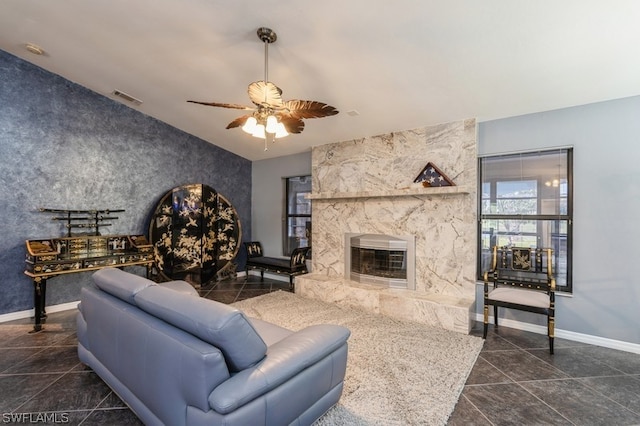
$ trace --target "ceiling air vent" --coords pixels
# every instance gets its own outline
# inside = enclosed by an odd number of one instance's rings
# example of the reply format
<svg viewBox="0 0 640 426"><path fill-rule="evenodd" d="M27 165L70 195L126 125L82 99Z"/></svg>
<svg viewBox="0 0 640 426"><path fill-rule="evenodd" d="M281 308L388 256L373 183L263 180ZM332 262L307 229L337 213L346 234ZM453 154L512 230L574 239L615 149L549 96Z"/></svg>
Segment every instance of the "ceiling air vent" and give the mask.
<svg viewBox="0 0 640 426"><path fill-rule="evenodd" d="M118 90L114 90L112 94L123 99L129 102L139 106L144 102L128 94Z"/></svg>

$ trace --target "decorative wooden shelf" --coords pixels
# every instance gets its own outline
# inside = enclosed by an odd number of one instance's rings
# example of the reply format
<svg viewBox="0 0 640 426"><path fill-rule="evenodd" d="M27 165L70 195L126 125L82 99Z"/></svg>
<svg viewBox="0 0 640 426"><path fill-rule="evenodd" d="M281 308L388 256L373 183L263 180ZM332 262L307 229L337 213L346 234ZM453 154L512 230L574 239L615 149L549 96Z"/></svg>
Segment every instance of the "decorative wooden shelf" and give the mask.
<svg viewBox="0 0 640 426"><path fill-rule="evenodd" d="M344 199L371 198L394 197L425 196L442 196L447 195L470 194L469 188L464 186L428 187L417 186L406 188L377 191L351 192L322 192L310 194L307 198L313 200Z"/></svg>

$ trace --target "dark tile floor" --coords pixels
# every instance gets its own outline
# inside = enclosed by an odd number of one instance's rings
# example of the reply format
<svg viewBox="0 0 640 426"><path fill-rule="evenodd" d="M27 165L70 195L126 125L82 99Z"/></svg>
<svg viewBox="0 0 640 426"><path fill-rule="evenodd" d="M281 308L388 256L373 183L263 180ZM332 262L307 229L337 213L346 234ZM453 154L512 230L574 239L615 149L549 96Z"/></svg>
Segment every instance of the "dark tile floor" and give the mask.
<svg viewBox="0 0 640 426"><path fill-rule="evenodd" d="M126 406L95 373L80 363L77 356L77 344L75 319L77 309L49 314L43 331L36 333L28 333L32 328L32 320L25 319L0 324L0 424L26 424L115 425L140 425L141 423ZM244 276L234 280L227 280L204 287L199 290L201 296L228 304L277 290L289 291L289 283L266 279L261 283L259 277L250 276L246 283Z"/></svg>
<svg viewBox="0 0 640 426"><path fill-rule="evenodd" d="M450 425L640 425L640 355L557 339L555 355L549 356L546 336L502 327L497 331L491 330L449 422ZM48 424L63 423L75 425L140 425L139 421L118 397L90 370L79 363L76 352L75 318L76 310L50 314L44 332L28 334L31 322L27 319L0 324L0 404L1 422L9 424L28 423ZM278 290L289 290L288 282L266 280L263 284L253 275L246 283L244 278L225 281L200 289L201 296L225 303L230 303ZM482 335L479 326L471 333Z"/></svg>
<svg viewBox="0 0 640 426"><path fill-rule="evenodd" d="M640 355L556 338L554 355L549 354L547 336L502 327L497 330L491 326L484 346L468 379L459 401L449 421L451 425L640 425ZM472 334L482 336L481 323L473 329Z"/></svg>

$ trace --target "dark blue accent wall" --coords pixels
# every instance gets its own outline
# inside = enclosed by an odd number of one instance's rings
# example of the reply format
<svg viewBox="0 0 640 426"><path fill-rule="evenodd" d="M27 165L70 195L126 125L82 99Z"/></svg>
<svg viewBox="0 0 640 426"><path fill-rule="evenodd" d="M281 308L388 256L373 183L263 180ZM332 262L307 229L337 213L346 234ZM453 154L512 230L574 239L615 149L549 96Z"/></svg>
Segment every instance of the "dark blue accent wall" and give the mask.
<svg viewBox="0 0 640 426"><path fill-rule="evenodd" d="M25 240L64 236L66 231L62 224L51 220L51 215L38 212L39 207L67 209L125 209L111 227L102 229L103 234L148 234L149 216L162 196L176 186L191 183L202 183L211 186L231 202L240 216L243 240L248 241L251 234L251 162L97 93L91 91L0 50L0 219L2 224L0 236L0 314L26 310L33 307L33 283L24 273ZM47 291L47 306L78 300L81 286L89 282L91 274L87 272L49 279ZM245 259L236 259L241 267Z"/></svg>

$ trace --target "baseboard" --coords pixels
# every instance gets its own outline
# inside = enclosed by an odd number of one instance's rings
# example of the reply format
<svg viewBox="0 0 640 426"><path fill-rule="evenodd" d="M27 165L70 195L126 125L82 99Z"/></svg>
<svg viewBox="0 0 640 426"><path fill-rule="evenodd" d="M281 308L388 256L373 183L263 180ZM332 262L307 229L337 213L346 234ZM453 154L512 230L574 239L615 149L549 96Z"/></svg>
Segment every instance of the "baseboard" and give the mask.
<svg viewBox="0 0 640 426"><path fill-rule="evenodd" d="M34 309L28 309L30 310L19 311L0 315L0 323L27 318L32 318L34 315ZM76 309L79 301L74 301L61 304L48 306L46 308L46 313L52 313L64 311L74 309Z"/></svg>
<svg viewBox="0 0 640 426"><path fill-rule="evenodd" d="M593 345L639 354L640 354L640 344L636 344L607 338L579 333L571 331L555 328L555 335L556 337ZM547 335L547 330L546 326L538 325L502 318L500 318L500 326L517 329L543 335ZM483 314L476 314L476 321L483 323L484 319ZM494 322L493 315L488 318L491 325Z"/></svg>

